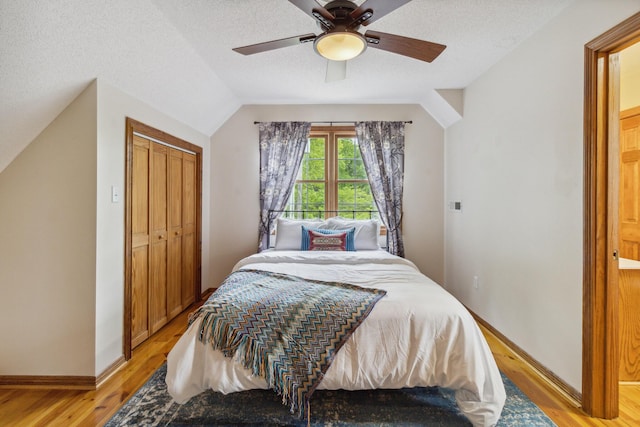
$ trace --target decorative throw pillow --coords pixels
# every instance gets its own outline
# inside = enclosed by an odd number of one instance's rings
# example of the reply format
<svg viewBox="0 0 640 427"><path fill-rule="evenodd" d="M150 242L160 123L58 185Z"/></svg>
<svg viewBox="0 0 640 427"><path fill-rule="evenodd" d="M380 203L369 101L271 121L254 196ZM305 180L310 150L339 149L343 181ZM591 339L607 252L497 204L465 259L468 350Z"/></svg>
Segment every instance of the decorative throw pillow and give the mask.
<svg viewBox="0 0 640 427"><path fill-rule="evenodd" d="M304 251L308 251L310 243L310 236L308 232L311 230L317 233L328 235L329 234L336 234L345 233L347 234L346 247L345 251L355 251L355 229L354 227L347 229L338 230L332 229L312 228L302 225L302 231L301 233L302 237L300 249Z"/></svg>
<svg viewBox="0 0 640 427"><path fill-rule="evenodd" d="M278 218L277 222L276 231L275 250L300 250L300 243L302 234L301 225L303 225L309 228L325 228L325 221L315 220L298 220L283 218Z"/></svg>
<svg viewBox="0 0 640 427"><path fill-rule="evenodd" d="M355 227L354 238L354 250L360 251L363 250L380 250L379 240L380 232L380 223L376 220L355 220L336 217L331 218L327 219L325 226L321 227L324 229L339 230Z"/></svg>
<svg viewBox="0 0 640 427"><path fill-rule="evenodd" d="M309 240L309 251L346 251L347 233L325 234L316 232L312 230L308 230Z"/></svg>

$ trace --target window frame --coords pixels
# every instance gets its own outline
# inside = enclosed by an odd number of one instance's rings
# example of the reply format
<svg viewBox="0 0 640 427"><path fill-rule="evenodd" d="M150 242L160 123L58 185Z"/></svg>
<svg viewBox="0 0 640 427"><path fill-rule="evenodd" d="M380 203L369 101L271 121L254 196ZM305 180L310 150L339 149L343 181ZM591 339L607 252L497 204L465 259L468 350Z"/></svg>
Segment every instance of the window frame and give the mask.
<svg viewBox="0 0 640 427"><path fill-rule="evenodd" d="M357 179L340 179L338 176L339 166L338 168L339 156L338 145L341 138L356 139L355 126L313 126L310 130L309 139L317 138L324 139L325 143L325 171L323 180L317 179L296 179L294 185L303 184L323 184L325 189L325 218L332 216L332 212L339 211L338 206L338 188L339 184L365 184L370 187L369 178ZM372 211L378 211L375 207L375 201L373 201Z"/></svg>

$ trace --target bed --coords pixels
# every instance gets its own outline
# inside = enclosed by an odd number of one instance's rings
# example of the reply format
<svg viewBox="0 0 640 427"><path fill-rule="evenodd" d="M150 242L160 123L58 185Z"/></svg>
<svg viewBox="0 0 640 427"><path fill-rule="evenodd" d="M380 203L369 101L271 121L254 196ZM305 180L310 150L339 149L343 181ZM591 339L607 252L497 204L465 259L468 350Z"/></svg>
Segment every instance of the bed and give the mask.
<svg viewBox="0 0 640 427"><path fill-rule="evenodd" d="M497 424L506 396L500 373L490 350L474 319L461 303L440 286L419 271L411 261L390 254L378 246L379 228L370 229L377 221L336 220L310 223L280 219L274 249L251 255L239 261L233 268L234 272L265 272L324 282L339 282L384 293L368 314L335 353L316 388L353 390L437 386L453 389L458 407L475 426L491 426ZM181 403L208 389L227 394L245 390L270 388L266 380L200 339L203 321L197 316L168 355L166 381L169 393L176 402ZM309 230L324 230L330 238L317 240L335 242L334 235L339 235L343 246L347 231L353 231L350 250L302 250L301 235L305 228L311 237Z"/></svg>

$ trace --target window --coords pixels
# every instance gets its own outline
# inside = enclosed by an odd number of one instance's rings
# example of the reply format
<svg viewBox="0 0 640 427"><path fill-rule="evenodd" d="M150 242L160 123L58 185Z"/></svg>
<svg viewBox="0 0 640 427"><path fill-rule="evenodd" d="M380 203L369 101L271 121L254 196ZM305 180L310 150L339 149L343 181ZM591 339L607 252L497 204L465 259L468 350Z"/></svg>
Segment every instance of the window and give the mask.
<svg viewBox="0 0 640 427"><path fill-rule="evenodd" d="M353 127L313 127L311 132L296 182L287 206L288 211L318 211L317 215L307 213L306 217L319 217L326 211L336 211L339 215L359 219L378 218L377 210L371 191ZM302 217L301 213L292 213L290 217ZM368 211L374 211L373 215Z"/></svg>

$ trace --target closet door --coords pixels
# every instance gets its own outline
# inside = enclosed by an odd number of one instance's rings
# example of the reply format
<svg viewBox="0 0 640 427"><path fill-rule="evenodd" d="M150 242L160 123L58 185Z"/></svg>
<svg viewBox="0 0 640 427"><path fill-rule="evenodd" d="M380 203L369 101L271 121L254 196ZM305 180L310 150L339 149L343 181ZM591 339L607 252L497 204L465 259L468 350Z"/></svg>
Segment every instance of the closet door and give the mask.
<svg viewBox="0 0 640 427"><path fill-rule="evenodd" d="M196 257L197 231L197 172L196 155L184 152L183 157L183 205L182 252L182 306L186 307L195 301L195 294L197 261Z"/></svg>
<svg viewBox="0 0 640 427"><path fill-rule="evenodd" d="M149 315L150 333L152 334L168 322L167 303L167 268L168 246L168 169L169 151L168 147L155 143L151 143L150 185L151 189L150 205L151 213L150 275L149 286Z"/></svg>
<svg viewBox="0 0 640 427"><path fill-rule="evenodd" d="M127 117L126 180L127 184L125 229L126 257L124 316L125 337L124 352L126 360L130 358L132 350L200 298L201 218L201 164L202 148Z"/></svg>
<svg viewBox="0 0 640 427"><path fill-rule="evenodd" d="M168 253L167 302L168 320L172 319L182 311L183 254L183 152L175 149L170 149L168 177L169 177L169 222Z"/></svg>
<svg viewBox="0 0 640 427"><path fill-rule="evenodd" d="M150 154L150 142L146 139L134 135L133 139L132 162L132 216L131 227L132 231L131 270L131 288L132 296L131 319L131 334L132 348L149 338L148 307L149 257L150 252L149 239L149 176Z"/></svg>

